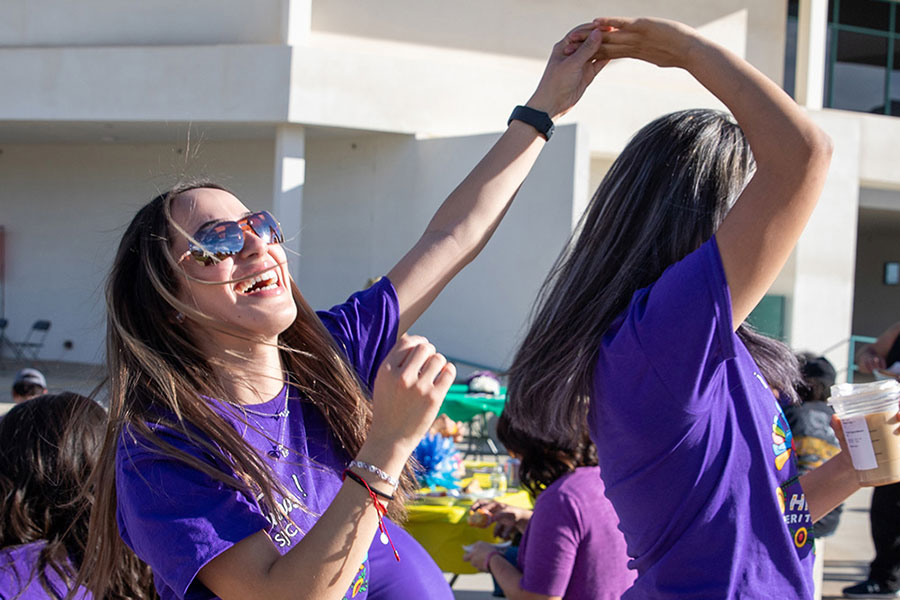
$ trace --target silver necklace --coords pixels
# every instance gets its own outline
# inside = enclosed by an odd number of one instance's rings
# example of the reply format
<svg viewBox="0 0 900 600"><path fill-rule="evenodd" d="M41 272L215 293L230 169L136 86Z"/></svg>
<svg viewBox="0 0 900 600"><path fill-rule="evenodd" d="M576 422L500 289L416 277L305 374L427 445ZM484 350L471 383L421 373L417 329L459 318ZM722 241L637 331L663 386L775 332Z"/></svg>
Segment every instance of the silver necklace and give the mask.
<svg viewBox="0 0 900 600"><path fill-rule="evenodd" d="M290 415L289 402L289 393L285 391L284 409L274 414L257 411L252 410L246 407L241 407L245 412L251 414L269 418L273 418L280 422L279 427L278 440L266 454L273 459L284 458L288 456L289 452L284 444L284 438L286 430L286 424ZM261 427L258 422L257 426Z"/></svg>

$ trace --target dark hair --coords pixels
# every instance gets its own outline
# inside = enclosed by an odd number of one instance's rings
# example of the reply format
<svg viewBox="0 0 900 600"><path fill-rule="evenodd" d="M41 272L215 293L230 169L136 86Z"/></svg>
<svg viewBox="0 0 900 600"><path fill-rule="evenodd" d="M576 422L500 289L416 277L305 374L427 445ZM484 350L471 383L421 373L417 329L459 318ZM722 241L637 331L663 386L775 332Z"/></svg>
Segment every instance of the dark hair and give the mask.
<svg viewBox="0 0 900 600"><path fill-rule="evenodd" d="M801 380L796 387L797 394L802 402L826 402L830 395L830 387L836 383L836 372L832 364L824 357L808 352L804 352L797 355L800 365Z"/></svg>
<svg viewBox="0 0 900 600"><path fill-rule="evenodd" d="M596 448L589 437L586 424L578 431L572 431L569 435L550 443L543 439L537 439L526 431L513 424L505 409L497 421L497 437L506 448L520 457L519 475L522 486L535 498L556 480L582 466L594 466L598 464Z"/></svg>
<svg viewBox="0 0 900 600"><path fill-rule="evenodd" d="M100 453L106 419L104 410L92 400L71 392L45 395L15 406L0 422L0 548L40 541L45 542L33 571L23 585L36 577L50 598L62 599L69 590L54 590L47 577L48 569L52 569L69 588L75 587L76 572L82 563L88 533L89 513L94 495L86 483Z"/></svg>
<svg viewBox="0 0 900 600"><path fill-rule="evenodd" d="M156 197L138 211L122 237L106 287L110 419L95 479L99 495L92 514L88 559L81 575L95 596L104 594L108 584L108 571L126 547L119 536L116 520L115 455L118 440L126 434L185 464L279 511L278 497L292 498L302 507L304 502L280 483L266 461L204 397L230 401L216 369L222 362L202 352L188 329L177 324L176 314L221 330L221 324L176 297L181 274L170 248L175 233L181 230L171 216L173 202L187 191L203 188L227 190L213 183L202 181L178 186ZM356 454L364 441L372 417L368 395L351 365L292 280L289 285L298 311L295 321L279 336L278 343L286 376L320 411L336 441L351 457ZM164 441L148 424L160 423L185 434L197 448L232 468L227 473ZM414 491L412 469L407 467L401 479L400 499ZM403 518L402 501L389 504L390 515Z"/></svg>
<svg viewBox="0 0 900 600"><path fill-rule="evenodd" d="M635 292L655 282L667 267L678 261L712 237L755 169L749 145L737 124L725 113L699 108L665 115L641 129L617 158L594 195L576 230L542 286L528 331L517 352L509 374L509 398L515 398L510 416L514 423L539 439L551 440L577 429L586 418L601 339L611 324L626 308ZM745 323L736 331L770 384L791 400L795 399L794 384L798 378L796 361L786 345L758 334Z"/></svg>
<svg viewBox="0 0 900 600"><path fill-rule="evenodd" d="M26 382L17 382L12 385L12 390L14 394L21 397L32 398L40 395L47 391L41 384Z"/></svg>

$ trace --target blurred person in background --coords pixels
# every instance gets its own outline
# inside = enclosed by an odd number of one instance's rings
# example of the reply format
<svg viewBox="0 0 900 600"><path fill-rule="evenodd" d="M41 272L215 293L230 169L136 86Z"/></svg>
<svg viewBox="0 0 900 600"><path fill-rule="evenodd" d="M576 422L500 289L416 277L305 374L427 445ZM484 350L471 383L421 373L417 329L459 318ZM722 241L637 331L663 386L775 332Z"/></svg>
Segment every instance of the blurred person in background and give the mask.
<svg viewBox="0 0 900 600"><path fill-rule="evenodd" d="M504 551L484 541L477 542L463 557L478 569L490 573L507 598L514 600L618 600L634 581L636 573L629 570L625 542L614 509L605 495L597 464L596 450L588 435L586 422L581 430L553 440L534 437L514 426L505 412L498 419L497 436L510 453L520 459L519 474L522 487L529 491L534 501L533 511L493 501L480 501L472 505L472 511L490 515L479 524L486 527L494 523L496 536L511 539L521 534L517 552L512 545Z"/></svg>
<svg viewBox="0 0 900 600"><path fill-rule="evenodd" d="M873 491L870 512L870 522L871 534L875 549L875 556L870 565L869 574L866 580L843 589L844 596L850 598L893 598L900 597L900 483L877 487ZM900 373L893 370L900 360L900 321L892 325L880 334L874 343L862 347L856 357L856 363L860 372L882 378L889 376L897 377Z"/></svg>
<svg viewBox="0 0 900 600"><path fill-rule="evenodd" d="M103 440L106 418L104 410L92 400L69 391L58 394L43 395L15 406L0 422L0 598L30 600L71 598L78 600L90 598L90 593L75 584L76 573L82 562L87 540L89 514L94 495L86 486L90 472L96 463ZM154 597L149 570L130 554L123 557L111 574L110 589L115 598L141 599Z"/></svg>
<svg viewBox="0 0 900 600"><path fill-rule="evenodd" d="M830 387L835 384L836 372L832 364L825 357L807 353L802 353L797 356L800 366L801 380L795 387L800 403L783 407L792 435L792 441L800 475L817 468L841 451L840 443L831 426L833 410L827 403L830 393ZM821 598L825 545L825 538L833 535L838 526L843 506L840 505L813 524L813 533L816 545L816 558L814 568L816 598Z"/></svg>
<svg viewBox="0 0 900 600"><path fill-rule="evenodd" d="M47 384L44 375L36 369L32 368L24 368L17 372L14 379L12 387L12 396L13 402L17 404L47 393Z"/></svg>

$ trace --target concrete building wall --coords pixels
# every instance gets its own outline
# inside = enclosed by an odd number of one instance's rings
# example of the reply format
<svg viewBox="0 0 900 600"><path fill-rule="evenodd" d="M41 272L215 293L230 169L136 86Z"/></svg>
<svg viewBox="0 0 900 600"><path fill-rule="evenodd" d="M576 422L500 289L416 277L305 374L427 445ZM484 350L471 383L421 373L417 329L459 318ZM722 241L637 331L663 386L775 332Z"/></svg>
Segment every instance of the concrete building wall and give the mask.
<svg viewBox="0 0 900 600"><path fill-rule="evenodd" d="M148 2L137 0L4 0L0 13L0 47L35 46L43 47L62 46L139 46L162 45L202 45L232 43L278 43L282 41L289 0L192 0L188 2L177 0L155 0Z"/></svg>
<svg viewBox="0 0 900 600"><path fill-rule="evenodd" d="M680 20L711 34L723 23L737 18L744 23L743 36L714 36L727 44L742 42L739 53L747 55L755 64L776 81L781 81L786 13L784 0L719 0L715 2L691 2L673 3L667 0L609 0L601 5L587 0L557 0L551 3L540 0L502 0L485 3L479 0L460 0L451 3L396 0L380 3L378 11L361 11L356 0L327 0L312 3L312 30L362 38L371 38L544 60L551 46L572 26L599 16L649 15Z"/></svg>
<svg viewBox="0 0 900 600"><path fill-rule="evenodd" d="M889 262L900 262L900 191L894 190L863 188L860 192L859 237L856 260L855 292L853 330L856 335L876 336L894 322L900 321L900 285L885 285L884 280L884 263Z"/></svg>
<svg viewBox="0 0 900 600"><path fill-rule="evenodd" d="M789 298L790 324L790 343L796 350L808 350L818 353L831 349L827 356L839 371L847 369L847 351L844 342L852 333L856 236L856 223L858 200L860 127L858 123L831 112L814 113L817 122L831 136L835 148L830 169L821 198L797 245L788 268L793 272L792 289Z"/></svg>
<svg viewBox="0 0 900 600"><path fill-rule="evenodd" d="M186 150L184 146L106 144L0 145L0 223L5 229L5 316L11 321L6 334L13 340L22 340L36 319L49 319L53 323L40 358L48 360L60 359L82 362L99 362L103 359L104 315L103 284L123 231L139 207L181 177L208 176L231 188L251 206L269 209L272 196L271 162L274 149L270 143L258 142L206 143ZM70 351L62 347L67 339L74 344Z"/></svg>
<svg viewBox="0 0 900 600"><path fill-rule="evenodd" d="M299 285L312 306L323 307L341 301L371 278L385 274L418 239L437 207L496 140L497 134L420 141L406 136L377 135L307 140L307 179L305 185ZM587 141L575 126L560 127L518 195L513 206L484 252L451 283L412 331L428 336L445 354L493 366L507 366L541 282L568 237L587 196Z"/></svg>
<svg viewBox="0 0 900 600"><path fill-rule="evenodd" d="M884 263L888 261L900 262L900 227L893 232L873 230L860 235L857 256L855 287L856 291L853 330L855 334L876 337L890 325L900 320L900 286L885 285L883 281Z"/></svg>
<svg viewBox="0 0 900 600"><path fill-rule="evenodd" d="M60 213L71 182L83 184L85 215L105 212L88 226L119 216L123 223L134 207L119 211L123 187L148 188L135 196L141 201L177 167L167 149L189 129L206 141L198 158L208 170L228 173L260 203L279 204L288 236L299 235L303 255L297 277L315 305L333 303L389 267L419 234L436 205L471 167L506 121L511 107L527 99L538 80L551 45L574 23L592 18L599 7L584 0L499 0L490 3L395 0L365 6L354 0L198 0L194 2L121 0L10 0L0 4L0 67L7 84L0 108L0 198L6 210L9 278L35 268L23 259L29 214ZM435 310L482 312L486 331L505 342L477 348L487 362L505 362L516 331L490 309L466 303L465 291L499 283L517 294L504 305L515 307L534 290L608 166L637 129L661 114L689 107L722 105L684 72L631 61L611 63L562 123L578 123L570 162L559 158L559 133L487 252L499 252L494 264L481 260L461 277L463 292L452 287L420 324L440 336L446 335L431 318ZM824 197L798 247L771 291L787 298L786 328L793 344L818 351L850 335L856 201L858 187L900 190L900 172L894 167L900 119L830 110L815 112L838 146ZM613 0L602 7L604 14L649 14L683 20L750 61L777 82L784 66L785 0L731 0L679 3L662 0ZM528 205L528 188L561 198L560 222ZM49 311L9 279L7 309ZM543 235L547 228L545 254L521 257L511 250ZM70 288L88 289L92 276L86 263L74 269ZM453 319L446 341L462 353L463 343L452 335L466 329ZM89 337L66 356L89 360ZM10 334L19 338L31 316L15 319ZM65 245L45 247L50 256L68 255ZM275 177L284 188L286 176L294 187L289 194L274 189ZM102 237L93 240L103 257L110 243ZM506 270L515 267L522 284L506 280ZM70 320L83 324L90 315L76 311ZM339 243L341 232L352 233L356 243ZM73 306L87 306L86 291ZM490 330L495 316L503 329ZM542 165L561 161L553 171Z"/></svg>

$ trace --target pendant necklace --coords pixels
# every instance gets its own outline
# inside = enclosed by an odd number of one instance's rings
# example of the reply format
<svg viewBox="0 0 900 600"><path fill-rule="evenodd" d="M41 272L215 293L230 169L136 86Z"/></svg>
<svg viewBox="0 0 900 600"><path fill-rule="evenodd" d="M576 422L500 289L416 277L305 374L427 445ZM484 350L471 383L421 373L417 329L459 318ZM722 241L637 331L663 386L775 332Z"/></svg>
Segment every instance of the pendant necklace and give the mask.
<svg viewBox="0 0 900 600"><path fill-rule="evenodd" d="M286 422L288 421L290 414L288 399L289 394L285 393L285 397L284 406L282 410L274 414L255 411L243 406L243 410L248 413L264 417L273 418L279 422L279 427L278 440L266 454L273 459L286 458L290 453L284 444L284 438L286 430Z"/></svg>

